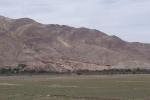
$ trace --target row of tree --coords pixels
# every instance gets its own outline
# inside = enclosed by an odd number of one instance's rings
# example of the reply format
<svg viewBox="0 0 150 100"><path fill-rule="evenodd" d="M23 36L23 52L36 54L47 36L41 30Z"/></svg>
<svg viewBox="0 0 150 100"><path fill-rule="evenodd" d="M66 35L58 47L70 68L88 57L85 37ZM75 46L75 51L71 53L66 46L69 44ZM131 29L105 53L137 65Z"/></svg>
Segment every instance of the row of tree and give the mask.
<svg viewBox="0 0 150 100"><path fill-rule="evenodd" d="M24 72L25 70L26 65L24 64L17 64L19 65L14 67L8 66L7 66L0 68L0 74L16 74Z"/></svg>
<svg viewBox="0 0 150 100"><path fill-rule="evenodd" d="M70 74L85 75L93 75L91 74L95 75L93 74L98 75L103 75L107 74L105 75L120 74L150 74L150 69L142 69L138 68L132 69L110 69L98 70L94 71L86 70L77 70L72 72L68 70L69 71L63 72L59 72L49 71L39 70L41 71L33 70L26 70L26 67L28 67L24 64L19 64L15 67L6 66L1 68L0 69L0 74L4 74L8 75L15 74L36 74L34 73L39 74Z"/></svg>
<svg viewBox="0 0 150 100"><path fill-rule="evenodd" d="M98 74L103 75L107 74L105 75L119 74L150 74L150 69L144 69L136 68L134 69L110 69L98 70L94 71L84 70L79 70L75 72L75 73L79 75L86 74L95 74L100 75Z"/></svg>

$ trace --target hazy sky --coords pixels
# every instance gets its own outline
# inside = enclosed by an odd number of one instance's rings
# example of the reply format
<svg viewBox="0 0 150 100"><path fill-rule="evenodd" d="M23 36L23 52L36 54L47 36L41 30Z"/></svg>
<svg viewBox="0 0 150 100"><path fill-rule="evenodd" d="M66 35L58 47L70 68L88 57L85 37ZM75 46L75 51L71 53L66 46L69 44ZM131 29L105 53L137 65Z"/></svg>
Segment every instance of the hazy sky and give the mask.
<svg viewBox="0 0 150 100"><path fill-rule="evenodd" d="M0 15L13 18L28 17L32 18L38 21L43 23L56 24L62 24L69 25L77 27L81 27L83 26L85 27L97 29L107 33L111 35L111 34L116 35L122 38L123 39L130 41L149 42L150 44L150 0L0 0Z"/></svg>

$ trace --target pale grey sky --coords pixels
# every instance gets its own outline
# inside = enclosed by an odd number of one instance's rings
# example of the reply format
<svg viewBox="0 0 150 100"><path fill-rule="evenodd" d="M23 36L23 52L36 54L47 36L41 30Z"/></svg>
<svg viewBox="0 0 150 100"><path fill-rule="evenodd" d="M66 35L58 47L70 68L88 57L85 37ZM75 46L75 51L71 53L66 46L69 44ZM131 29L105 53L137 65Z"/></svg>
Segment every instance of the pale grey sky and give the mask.
<svg viewBox="0 0 150 100"><path fill-rule="evenodd" d="M150 0L0 0L0 15L12 18L28 17L36 20L43 23L50 24L63 24L77 27L81 27L83 26L85 27L97 29L111 35L115 35L120 37L125 40L130 41L146 42L150 43Z"/></svg>

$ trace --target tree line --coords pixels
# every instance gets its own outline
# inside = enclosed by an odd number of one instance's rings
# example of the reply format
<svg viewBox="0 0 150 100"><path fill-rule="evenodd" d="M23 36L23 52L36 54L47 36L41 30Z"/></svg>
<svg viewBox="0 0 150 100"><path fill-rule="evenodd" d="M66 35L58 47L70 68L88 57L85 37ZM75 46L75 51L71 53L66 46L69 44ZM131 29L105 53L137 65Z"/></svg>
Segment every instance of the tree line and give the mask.
<svg viewBox="0 0 150 100"><path fill-rule="evenodd" d="M143 69L139 68L129 69L114 69L116 68L112 69L97 70L93 71L87 70L83 70L69 71L69 70L65 72L50 71L38 70L40 71L34 70L26 70L27 65L23 64L18 64L18 65L14 67L8 66L7 66L0 68L0 74L8 75L25 74L69 74L84 75L106 75L121 74L150 74L150 69Z"/></svg>

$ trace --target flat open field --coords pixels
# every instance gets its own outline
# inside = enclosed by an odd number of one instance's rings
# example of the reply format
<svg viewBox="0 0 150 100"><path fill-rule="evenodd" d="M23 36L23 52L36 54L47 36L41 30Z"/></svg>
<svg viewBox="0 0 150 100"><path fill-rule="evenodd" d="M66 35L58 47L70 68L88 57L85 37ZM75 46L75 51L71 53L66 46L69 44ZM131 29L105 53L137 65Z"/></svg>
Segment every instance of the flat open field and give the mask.
<svg viewBox="0 0 150 100"><path fill-rule="evenodd" d="M150 75L117 75L109 76L111 75L106 76L100 75L101 76L95 75L88 76L84 75L82 76L72 75L68 76L62 75L64 76L44 75L37 75L33 76L0 76L0 100L150 100Z"/></svg>

